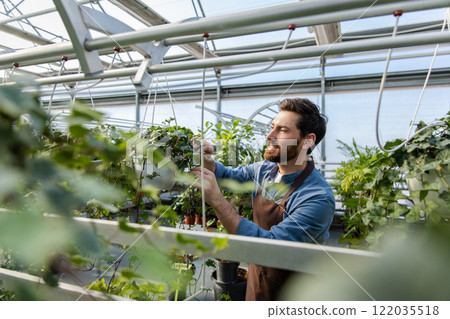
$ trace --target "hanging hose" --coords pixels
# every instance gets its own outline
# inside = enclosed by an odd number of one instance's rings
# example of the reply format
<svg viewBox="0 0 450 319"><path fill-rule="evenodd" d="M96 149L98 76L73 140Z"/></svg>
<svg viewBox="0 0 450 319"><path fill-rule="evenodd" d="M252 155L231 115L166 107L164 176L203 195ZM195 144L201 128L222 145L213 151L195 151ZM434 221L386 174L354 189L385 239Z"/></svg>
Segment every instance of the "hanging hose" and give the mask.
<svg viewBox="0 0 450 319"><path fill-rule="evenodd" d="M78 82L76 83L75 89L71 91L74 95L72 101L73 102L74 102L76 93L77 93L84 90L88 90L90 95L91 95L90 88L97 86L99 84L104 81L104 79L100 79L100 80L92 84L82 88L78 89L76 89L77 85L78 87ZM108 70L110 70L112 67L117 55L120 51L120 48L118 47L114 47L114 54L110 63L107 69ZM92 95L91 97L91 102L92 100ZM80 70L79 68L79 72L80 74Z"/></svg>
<svg viewBox="0 0 450 319"><path fill-rule="evenodd" d="M410 125L409 130L407 135L407 139L409 139L411 134L414 123L416 119L417 114L422 101L425 90L428 84L429 79L431 74L432 68L435 61L440 44L438 43L436 46L428 72L418 101L413 118L410 123ZM447 7L446 12L446 13L442 27L441 31L442 33L445 29L447 23L448 24L450 20L449 18L449 14L450 10Z"/></svg>
<svg viewBox="0 0 450 319"><path fill-rule="evenodd" d="M273 61L270 65L260 70L254 71L247 73L235 76L226 77L222 78L222 80L226 80L240 78L244 77L258 74L266 71L272 68L279 61ZM286 49L288 45L293 32L296 28L295 24L290 24L288 27L289 31L288 36L281 50L282 52Z"/></svg>
<svg viewBox="0 0 450 319"><path fill-rule="evenodd" d="M8 82L10 78L11 78L15 71L15 69L19 67L19 64L16 62L15 61L12 65L12 66L11 70L9 74L5 72L6 75L5 76L3 79L3 83L4 83Z"/></svg>
<svg viewBox="0 0 450 319"><path fill-rule="evenodd" d="M156 107L157 91L157 87L159 83L158 80L159 82L159 76L157 73L156 77L155 92L154 97L153 110L152 115L152 119L151 126L155 125L154 124L154 120Z"/></svg>
<svg viewBox="0 0 450 319"><path fill-rule="evenodd" d="M172 110L172 111L174 118L176 129L178 129L177 119L176 116L174 108L173 101L170 91L169 85L168 82L167 75L168 74L164 73L166 85L167 87L167 91L169 98Z"/></svg>
<svg viewBox="0 0 450 319"><path fill-rule="evenodd" d="M141 122L141 124L139 130L139 132L140 136L145 122L148 108L150 100L152 87L153 87L153 76L149 87L147 100L146 105L146 106L143 119Z"/></svg>
<svg viewBox="0 0 450 319"><path fill-rule="evenodd" d="M380 138L379 121L382 97L384 90L385 83L392 53L392 49L389 49L388 53L384 72L382 78L380 86L376 117L376 138L378 146L382 151L387 152L393 152L398 150L403 147L417 135L428 128L444 124L444 122L440 121L436 121L429 124L417 131L411 136L412 128L414 124L418 111L422 101L423 95L427 86L431 72L437 53L439 46L437 43L432 59L426 78L425 82L420 95L418 103L416 107L415 112L413 118L410 123L408 132L407 137L404 142L391 149L385 149L381 143ZM403 12L400 10L394 12L394 16L396 17L396 21L393 32L393 37L395 37L397 33L399 19ZM448 22L448 8L446 14L441 32L445 31L445 27Z"/></svg>
<svg viewBox="0 0 450 319"><path fill-rule="evenodd" d="M56 88L57 84L54 84L50 98L48 106L48 114L50 114L52 105L52 102ZM69 59L65 56L62 57L62 61L58 74L58 76L61 76L65 63Z"/></svg>

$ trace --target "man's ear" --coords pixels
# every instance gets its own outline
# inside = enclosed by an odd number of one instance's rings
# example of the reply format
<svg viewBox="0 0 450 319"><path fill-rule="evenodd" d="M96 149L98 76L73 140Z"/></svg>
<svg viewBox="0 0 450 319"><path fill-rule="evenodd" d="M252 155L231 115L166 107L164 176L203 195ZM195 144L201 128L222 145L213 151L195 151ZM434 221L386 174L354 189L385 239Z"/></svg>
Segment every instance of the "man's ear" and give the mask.
<svg viewBox="0 0 450 319"><path fill-rule="evenodd" d="M303 145L302 147L303 149L307 149L311 148L314 144L314 142L310 139L306 139L303 141Z"/></svg>
<svg viewBox="0 0 450 319"><path fill-rule="evenodd" d="M314 133L310 133L304 138L302 147L303 149L307 149L312 148L315 144L316 137Z"/></svg>

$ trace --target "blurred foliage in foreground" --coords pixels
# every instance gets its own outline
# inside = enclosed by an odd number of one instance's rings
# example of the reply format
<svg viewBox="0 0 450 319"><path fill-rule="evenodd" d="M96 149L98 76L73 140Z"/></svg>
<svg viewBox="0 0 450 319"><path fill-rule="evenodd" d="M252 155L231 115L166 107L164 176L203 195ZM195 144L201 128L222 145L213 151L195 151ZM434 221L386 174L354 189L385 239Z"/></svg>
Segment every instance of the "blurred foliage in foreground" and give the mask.
<svg viewBox="0 0 450 319"><path fill-rule="evenodd" d="M111 203L122 196L121 192L105 183L93 174L87 174L88 163L91 159L86 159L87 153L81 154L75 149L85 143L86 149L96 150L92 156L100 154L116 159L117 149L109 150L110 145L91 135L89 137L83 124L95 118L99 118L100 114L80 104L74 106L72 114L67 118L69 122L69 134L63 137L61 133L52 131L49 124L50 118L40 107L36 96L21 93L20 89L15 87L0 87L0 174L1 178L0 191L0 207L9 211L0 215L0 240L2 251L13 250L18 263L31 267L38 276L50 272L49 267L55 254L78 253L86 255L101 253L102 243L93 232L77 227L70 218L74 210L93 200L99 203ZM61 217L57 219L44 219L42 214L52 214Z"/></svg>
<svg viewBox="0 0 450 319"><path fill-rule="evenodd" d="M383 248L381 257L356 262L344 259L334 260L327 258L311 265L325 275L308 277L299 275L291 280L283 295L283 300L318 300L393 301L450 301L450 278L448 274L448 266L450 262L450 228L448 224L440 224L438 225L431 225L425 230L411 228L405 237L394 230L386 234L387 239Z"/></svg>
<svg viewBox="0 0 450 319"><path fill-rule="evenodd" d="M0 267L26 272L42 277L49 286L57 286L62 274L72 275L73 270L91 270L95 261L106 261L106 266L101 270L115 269L109 285L100 280L91 288L114 294L114 289L123 291L120 295L141 300L160 300L179 288L183 272L173 269L173 260L154 243L139 248L130 267L121 269L119 277L115 275L121 261L131 247L122 247L124 252L119 258L110 254L111 248L110 243L95 234L95 229L83 228L73 221L74 212L81 211L94 218L109 217L113 213L118 215L127 204L142 205L142 184L133 166L129 166L126 160L126 142L131 136L101 124L102 114L81 103L75 102L71 107L71 114L64 118L67 123L67 131L52 130L52 118L39 106L38 97L23 93L19 87L1 86L0 91L0 235ZM33 300L43 298L28 291L11 292L1 287L1 299ZM118 225L121 231L133 230L122 220ZM135 261L138 257L141 265L138 274ZM155 199L150 188L147 195Z"/></svg>

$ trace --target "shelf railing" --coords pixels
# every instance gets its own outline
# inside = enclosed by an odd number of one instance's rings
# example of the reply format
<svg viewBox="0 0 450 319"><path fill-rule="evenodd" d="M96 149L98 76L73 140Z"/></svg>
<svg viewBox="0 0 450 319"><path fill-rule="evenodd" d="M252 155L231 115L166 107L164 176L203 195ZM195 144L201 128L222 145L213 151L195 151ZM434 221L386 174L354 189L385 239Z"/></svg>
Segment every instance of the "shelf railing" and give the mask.
<svg viewBox="0 0 450 319"><path fill-rule="evenodd" d="M316 264L334 264L343 271L343 275L351 270L344 270L348 265L356 265L377 259L381 255L376 253L337 247L327 246L305 243L224 234L180 229L167 227L158 227L157 230L148 225L128 224L138 232L126 232L118 228L118 222L77 217L72 219L80 226L90 230L114 243L125 245L132 245L140 240L144 240L158 245L158 249L170 253L175 245L187 253L203 257L213 257L285 269L308 274L317 275L323 274L321 268ZM47 287L40 278L17 272L4 269L0 269L0 278L3 282L2 288L13 290L18 285L26 284L27 289L37 290L51 300L76 300L82 295L82 300L104 300L108 299L123 300L123 298L118 298L91 291L85 292L83 288L67 284L61 284L56 288ZM176 240L179 235L191 240L196 240L206 247L211 247L211 251L200 253L194 245L182 245ZM212 241L214 237L227 238L228 246L218 251ZM59 216L47 216L49 222L58 225Z"/></svg>

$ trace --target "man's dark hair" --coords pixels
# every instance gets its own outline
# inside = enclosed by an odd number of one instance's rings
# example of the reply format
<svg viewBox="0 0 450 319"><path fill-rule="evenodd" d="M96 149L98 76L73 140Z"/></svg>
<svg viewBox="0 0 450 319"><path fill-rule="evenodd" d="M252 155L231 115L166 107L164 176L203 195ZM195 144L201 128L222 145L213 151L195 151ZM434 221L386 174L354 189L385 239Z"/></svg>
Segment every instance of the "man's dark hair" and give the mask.
<svg viewBox="0 0 450 319"><path fill-rule="evenodd" d="M289 111L294 112L300 115L300 117L296 124L297 128L300 130L301 138L313 132L316 136L315 144L317 145L323 138L326 132L326 126L327 120L325 116L320 114L319 107L306 98L296 98L294 99L284 99L279 105L280 111ZM308 155L312 151L311 147L308 151Z"/></svg>

